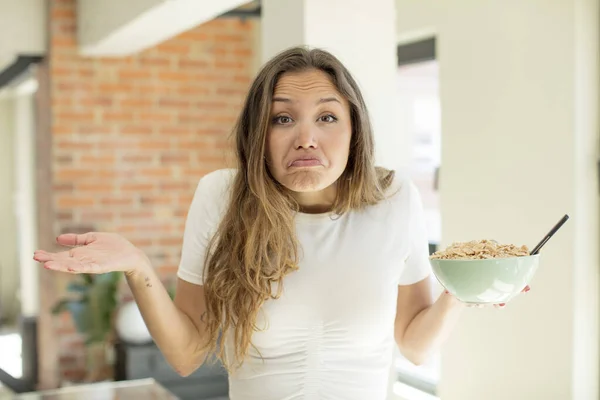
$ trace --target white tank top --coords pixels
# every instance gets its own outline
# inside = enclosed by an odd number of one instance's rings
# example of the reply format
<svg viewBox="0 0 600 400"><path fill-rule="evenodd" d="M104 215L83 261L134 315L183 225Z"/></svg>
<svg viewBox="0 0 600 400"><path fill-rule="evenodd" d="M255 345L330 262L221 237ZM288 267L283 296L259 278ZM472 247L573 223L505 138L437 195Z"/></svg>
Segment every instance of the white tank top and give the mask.
<svg viewBox="0 0 600 400"><path fill-rule="evenodd" d="M252 343L260 352L260 356L252 346L248 357L240 368L229 376L230 400L383 400L387 399L388 377L393 356L394 334L398 285L410 285L430 276L427 236L420 198L416 187L404 176L397 176L389 190L389 198L360 212L351 212L336 219L327 214L297 214L296 223L300 252L299 269L284 278L282 298L267 301L259 314L258 325L264 329L253 334ZM227 206L228 191L236 170L219 170L205 176L200 181L187 217L181 261L178 272L179 278L202 286L203 262L207 244ZM231 351L233 342L228 336L225 349Z"/></svg>

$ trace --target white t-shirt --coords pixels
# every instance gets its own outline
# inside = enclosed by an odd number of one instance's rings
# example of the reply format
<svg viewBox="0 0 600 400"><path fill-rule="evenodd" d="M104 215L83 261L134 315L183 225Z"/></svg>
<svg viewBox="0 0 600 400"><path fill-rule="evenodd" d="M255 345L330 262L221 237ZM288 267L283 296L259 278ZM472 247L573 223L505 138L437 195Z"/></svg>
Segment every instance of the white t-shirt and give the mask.
<svg viewBox="0 0 600 400"><path fill-rule="evenodd" d="M410 285L430 276L430 269L427 235L419 193L410 180L397 174L389 190L389 198L360 212L352 212L335 219L328 214L297 214L296 229L300 252L299 269L284 277L282 297L276 300L268 300L259 314L258 325L266 329L254 333L252 339L263 358L252 347L242 367L229 376L230 400L384 400L387 396L387 386L392 359L398 285ZM207 244L227 206L229 188L236 170L220 170L207 175L200 180L187 218L181 261L177 275L185 281L201 285L204 257ZM231 336L226 341L226 349L232 349Z"/></svg>

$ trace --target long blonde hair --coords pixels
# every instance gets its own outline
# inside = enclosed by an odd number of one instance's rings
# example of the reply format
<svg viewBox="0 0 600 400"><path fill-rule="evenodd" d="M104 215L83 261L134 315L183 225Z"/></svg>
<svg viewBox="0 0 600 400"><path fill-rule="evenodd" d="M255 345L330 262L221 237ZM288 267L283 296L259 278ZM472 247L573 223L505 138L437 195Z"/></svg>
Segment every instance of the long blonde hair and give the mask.
<svg viewBox="0 0 600 400"><path fill-rule="evenodd" d="M352 134L347 167L337 182L337 196L331 211L338 215L374 204L383 199L385 190L393 178L393 172L374 166L374 138L365 103L357 84L349 72L336 57L323 50L295 47L282 52L265 64L253 82L234 130L238 171L233 181L229 205L209 246L205 267L204 286L207 310L205 318L208 340L204 350L215 351L216 355L229 370L241 364L248 353L253 332L258 329L256 325L257 315L265 301L278 298L281 294L284 277L298 268L298 245L295 232L294 215L299 209L298 204L269 173L265 159L266 134L269 128L272 97L277 80L285 73L316 69L327 73L338 90L349 102L352 126ZM225 337L233 333L234 353L225 357Z"/></svg>

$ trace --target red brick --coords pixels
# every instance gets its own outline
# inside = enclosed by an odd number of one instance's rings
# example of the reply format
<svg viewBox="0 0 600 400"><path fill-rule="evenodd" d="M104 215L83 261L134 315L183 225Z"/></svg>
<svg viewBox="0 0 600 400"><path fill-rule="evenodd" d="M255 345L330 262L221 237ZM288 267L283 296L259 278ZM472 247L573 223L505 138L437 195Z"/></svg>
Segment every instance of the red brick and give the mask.
<svg viewBox="0 0 600 400"><path fill-rule="evenodd" d="M248 63L243 61L231 61L217 60L215 64L215 67L219 69L238 69L242 70L248 68Z"/></svg>
<svg viewBox="0 0 600 400"><path fill-rule="evenodd" d="M159 131L161 135L176 136L184 136L192 134L193 130L194 129L176 126L170 126L168 127L164 127L159 130Z"/></svg>
<svg viewBox="0 0 600 400"><path fill-rule="evenodd" d="M151 78L153 74L149 71L145 70L123 70L119 72L119 79L122 80L147 80Z"/></svg>
<svg viewBox="0 0 600 400"><path fill-rule="evenodd" d="M181 192L188 191L191 189L191 185L187 182L162 182L164 183L160 183L160 191L163 192L168 192L172 191Z"/></svg>
<svg viewBox="0 0 600 400"><path fill-rule="evenodd" d="M54 125L52 128L53 135L71 135L76 132L75 131L72 125Z"/></svg>
<svg viewBox="0 0 600 400"><path fill-rule="evenodd" d="M91 111L66 111L64 112L57 113L55 121L59 121L63 124L65 121L78 122L88 122L94 120L94 113Z"/></svg>
<svg viewBox="0 0 600 400"><path fill-rule="evenodd" d="M115 213L110 211L84 211L81 215L81 219L83 222L93 220L110 220L115 218Z"/></svg>
<svg viewBox="0 0 600 400"><path fill-rule="evenodd" d="M115 157L112 155L99 156L87 155L82 155L80 159L81 164L101 165L114 164L115 162Z"/></svg>
<svg viewBox="0 0 600 400"><path fill-rule="evenodd" d="M68 168L65 167L58 169L55 173L56 180L60 182L67 182L77 180L85 179L89 179L89 177L93 175L94 171L92 169L72 168Z"/></svg>
<svg viewBox="0 0 600 400"><path fill-rule="evenodd" d="M206 96L211 94L211 89L207 87L201 86L195 86L191 85L193 86L184 86L177 89L177 93L181 95L200 96Z"/></svg>
<svg viewBox="0 0 600 400"><path fill-rule="evenodd" d="M120 213L119 212L119 217L124 220L133 219L131 220L136 220L152 218L153 217L153 213L149 211L124 211Z"/></svg>
<svg viewBox="0 0 600 400"><path fill-rule="evenodd" d="M164 42L166 43L161 44L156 47L157 52L166 54L185 55L190 52L190 47L189 45Z"/></svg>
<svg viewBox="0 0 600 400"><path fill-rule="evenodd" d="M72 20L75 19L75 10L72 8L53 8L51 12L51 17L53 20L62 19Z"/></svg>
<svg viewBox="0 0 600 400"><path fill-rule="evenodd" d="M93 184L89 183L79 183L75 186L77 190L82 192L103 193L108 193L114 190L114 185L107 183L97 183Z"/></svg>
<svg viewBox="0 0 600 400"><path fill-rule="evenodd" d="M122 191L127 192L147 192L152 191L156 188L156 184L133 183L135 184L124 184L120 187Z"/></svg>
<svg viewBox="0 0 600 400"><path fill-rule="evenodd" d="M76 41L75 37L64 36L58 37L56 36L52 38L51 43L51 47L56 48L74 48L76 45Z"/></svg>
<svg viewBox="0 0 600 400"><path fill-rule="evenodd" d="M141 121L152 122L164 122L166 123L171 122L175 119L172 113L164 112L156 111L158 112L151 113L143 112L139 114L139 118Z"/></svg>
<svg viewBox="0 0 600 400"><path fill-rule="evenodd" d="M143 66L165 67L169 66L171 62L169 58L167 57L159 57L141 56L138 60L139 64Z"/></svg>
<svg viewBox="0 0 600 400"><path fill-rule="evenodd" d="M122 100L119 104L120 107L125 108L149 108L153 106L155 104L152 100L140 98L138 99L126 99Z"/></svg>
<svg viewBox="0 0 600 400"><path fill-rule="evenodd" d="M124 112L120 111L118 112L107 111L103 112L102 117L103 121L110 122L125 122L132 121L134 117L132 112Z"/></svg>
<svg viewBox="0 0 600 400"><path fill-rule="evenodd" d="M141 125L137 126L132 125L130 126L125 126L120 129L119 130L120 133L126 135L151 135L154 129L150 126L145 125Z"/></svg>
<svg viewBox="0 0 600 400"><path fill-rule="evenodd" d="M114 196L116 197L105 197L101 198L100 203L101 204L105 206L109 205L110 206L122 206L126 205L129 206L133 204L133 198L129 197L118 197Z"/></svg>
<svg viewBox="0 0 600 400"><path fill-rule="evenodd" d="M197 70L209 68L210 64L206 61L198 60L185 59L181 59L178 64L179 69L188 69L197 71Z"/></svg>
<svg viewBox="0 0 600 400"><path fill-rule="evenodd" d="M162 81L189 82L193 80L193 75L190 73L184 72L170 71L166 71L158 74L158 79Z"/></svg>
<svg viewBox="0 0 600 400"><path fill-rule="evenodd" d="M122 157L122 161L126 163L142 164L147 163L151 163L154 159L155 158L151 155L125 155Z"/></svg>
<svg viewBox="0 0 600 400"><path fill-rule="evenodd" d="M160 159L163 164L188 164L190 159L190 157L189 153L167 153L169 154L165 154L161 155Z"/></svg>
<svg viewBox="0 0 600 400"><path fill-rule="evenodd" d="M168 149L170 148L170 144L168 140L144 140L144 141L140 143L138 147L143 150L155 150Z"/></svg>
<svg viewBox="0 0 600 400"><path fill-rule="evenodd" d="M111 97L105 96L97 96L93 97L85 98L78 100L78 104L79 106L90 107L109 107L113 104L113 100Z"/></svg>
<svg viewBox="0 0 600 400"><path fill-rule="evenodd" d="M247 39L245 35L233 34L217 34L214 36L214 40L218 43L228 43L226 42L240 43L246 41Z"/></svg>
<svg viewBox="0 0 600 400"><path fill-rule="evenodd" d="M93 206L96 200L92 197L74 196L59 196L57 204L59 208L67 208L82 207L86 207Z"/></svg>
<svg viewBox="0 0 600 400"><path fill-rule="evenodd" d="M86 143L74 140L61 140L55 142L57 148L61 150L69 150L73 151L78 150L86 151L92 149L93 147L94 146L90 143Z"/></svg>
<svg viewBox="0 0 600 400"><path fill-rule="evenodd" d="M56 84L57 90L62 93L69 92L81 91L86 92L90 92L93 87L91 83L87 82L61 82Z"/></svg>
<svg viewBox="0 0 600 400"><path fill-rule="evenodd" d="M166 195L157 195L155 196L145 195L141 197L140 201L142 205L167 205L172 204L174 203L174 199L170 196Z"/></svg>
<svg viewBox="0 0 600 400"><path fill-rule="evenodd" d="M152 241L151 239L133 238L129 238L130 242L137 247L148 247L152 245Z"/></svg>
<svg viewBox="0 0 600 400"><path fill-rule="evenodd" d="M99 83L98 90L102 93L112 94L119 93L128 93L133 91L133 85L128 83Z"/></svg>
<svg viewBox="0 0 600 400"><path fill-rule="evenodd" d="M158 102L159 107L167 107L182 108L186 108L190 107L190 102L186 100L183 100L179 98L170 98L164 97L159 99L159 104Z"/></svg>
<svg viewBox="0 0 600 400"><path fill-rule="evenodd" d="M112 132L112 128L104 124L98 125L94 125L78 124L75 129L78 133L86 136L97 135L101 136L108 135Z"/></svg>
<svg viewBox="0 0 600 400"><path fill-rule="evenodd" d="M140 171L141 175L148 178L148 177L159 178L167 178L172 177L173 173L171 169L172 168L145 168Z"/></svg>

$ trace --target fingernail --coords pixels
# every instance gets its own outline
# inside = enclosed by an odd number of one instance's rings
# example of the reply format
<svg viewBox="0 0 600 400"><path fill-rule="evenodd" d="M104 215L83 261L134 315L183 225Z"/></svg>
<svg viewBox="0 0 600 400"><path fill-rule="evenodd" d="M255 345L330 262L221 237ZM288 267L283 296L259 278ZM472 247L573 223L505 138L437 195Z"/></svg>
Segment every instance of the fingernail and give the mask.
<svg viewBox="0 0 600 400"><path fill-rule="evenodd" d="M529 286L526 286L524 290L524 293L526 293L530 291L531 290Z"/></svg>
<svg viewBox="0 0 600 400"><path fill-rule="evenodd" d="M497 305L500 307L500 308L505 307L506 303L501 303Z"/></svg>
<svg viewBox="0 0 600 400"><path fill-rule="evenodd" d="M52 269L50 267L45 264L42 266L46 269Z"/></svg>

